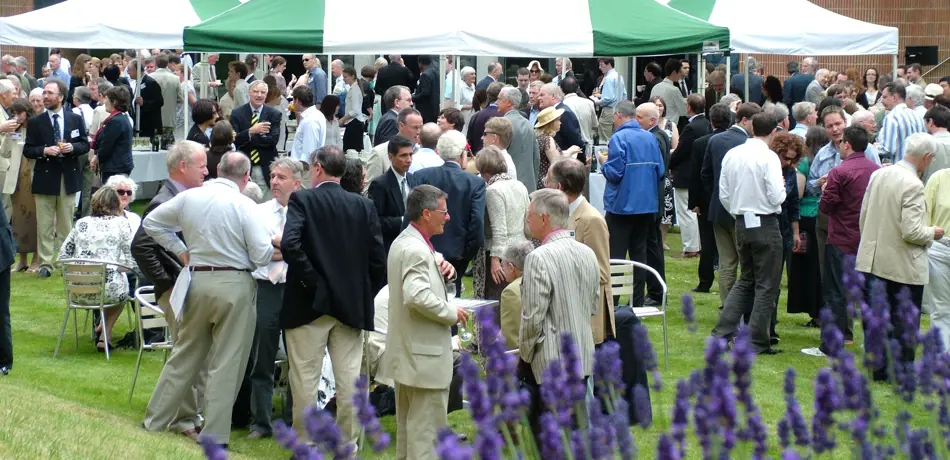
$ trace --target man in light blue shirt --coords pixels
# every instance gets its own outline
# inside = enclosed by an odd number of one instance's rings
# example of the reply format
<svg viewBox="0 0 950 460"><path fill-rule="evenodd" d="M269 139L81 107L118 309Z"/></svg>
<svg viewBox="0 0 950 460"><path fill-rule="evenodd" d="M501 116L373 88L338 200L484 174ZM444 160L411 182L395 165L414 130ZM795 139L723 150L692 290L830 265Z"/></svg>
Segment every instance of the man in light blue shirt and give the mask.
<svg viewBox="0 0 950 460"><path fill-rule="evenodd" d="M319 109L322 102L328 93L328 77L326 73L321 67L320 60L310 53L303 55L303 63L308 72L309 77L308 84L312 92L315 107Z"/></svg>
<svg viewBox="0 0 950 460"><path fill-rule="evenodd" d="M841 164L840 147L846 125L842 108L836 107L837 111L826 108L823 123L831 141L817 152L814 160L810 166L806 186L806 195L813 196L821 196L821 187L824 183L824 179L834 166ZM877 148L870 143L865 152L865 156L879 166L882 165Z"/></svg>
<svg viewBox="0 0 950 460"><path fill-rule="evenodd" d="M62 63L61 58L59 54L51 54L49 58L49 63L50 75L46 80L48 81L49 78L54 78L62 80L66 84L68 89L70 82L70 77L62 67Z"/></svg>
<svg viewBox="0 0 950 460"><path fill-rule="evenodd" d="M911 135L918 132L927 133L926 125L922 117L916 113L905 104L906 90L904 86L898 83L892 82L882 87L881 102L888 111L882 122L878 140L883 151L891 161L895 163L903 158L904 152L904 141Z"/></svg>
<svg viewBox="0 0 950 460"><path fill-rule="evenodd" d="M540 110L538 103L541 88L544 84L539 80L530 83L528 88L529 100L529 109L528 118L532 128L535 126Z"/></svg>
<svg viewBox="0 0 950 460"><path fill-rule="evenodd" d="M816 125L818 116L815 104L805 101L796 103L792 107L792 115L796 122L796 126L789 132L800 137L804 140L806 137L808 129Z"/></svg>
<svg viewBox="0 0 950 460"><path fill-rule="evenodd" d="M598 136L601 142L609 140L615 130L613 115L617 103L627 99L627 94L623 79L614 69L614 59L609 57L607 58L600 58L598 63L600 70L605 74L600 88L600 97L591 97L592 100L601 107L601 113L599 119L598 132Z"/></svg>

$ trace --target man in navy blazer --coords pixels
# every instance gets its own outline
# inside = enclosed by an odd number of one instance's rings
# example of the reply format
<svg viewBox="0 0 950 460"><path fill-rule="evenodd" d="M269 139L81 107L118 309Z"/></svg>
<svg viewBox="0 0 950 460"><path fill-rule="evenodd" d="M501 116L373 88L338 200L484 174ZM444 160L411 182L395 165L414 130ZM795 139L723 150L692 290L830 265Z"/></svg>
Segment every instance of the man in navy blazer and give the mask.
<svg viewBox="0 0 950 460"><path fill-rule="evenodd" d="M575 113L566 105L562 102L564 95L563 91L556 85L551 82L542 86L539 95L539 106L541 110L552 106L564 111L560 118L561 126L554 139L558 146L565 152L575 145L579 150L576 158L581 162L586 163L585 143L582 137L579 122Z"/></svg>
<svg viewBox="0 0 950 460"><path fill-rule="evenodd" d="M412 188L416 185L413 176L409 171L412 162L413 144L408 137L397 135L388 142L388 155L391 165L390 169L372 181L368 188L367 196L374 203L381 225L384 247L387 255L393 242L402 231L406 213L406 199Z"/></svg>
<svg viewBox="0 0 950 460"><path fill-rule="evenodd" d="M701 172L702 180L710 197L707 218L713 225L717 249L719 256L719 293L722 304L735 283L739 259L735 236L735 219L720 203L719 184L722 162L729 150L746 142L752 133L752 116L761 112L761 107L754 103L744 103L738 107L736 115L737 123L724 132L711 137L708 142Z"/></svg>
<svg viewBox="0 0 950 460"><path fill-rule="evenodd" d="M487 70L488 74L480 81L476 85L476 89L485 89L487 90L492 83L498 82L501 77L502 73L502 67L500 63L496 62L492 62L488 64Z"/></svg>
<svg viewBox="0 0 950 460"><path fill-rule="evenodd" d="M696 139L691 148L691 154L692 158L689 167L693 169L689 175L688 202L688 208L696 212L702 250L699 257L698 275L699 283L692 291L708 293L715 279L714 267L715 261L718 257L713 224L707 217L710 199L710 195L701 177L707 144L713 136L725 132L731 123L732 117L728 104L718 103L712 105L708 111L709 123L713 131Z"/></svg>
<svg viewBox="0 0 950 460"><path fill-rule="evenodd" d="M277 157L277 146L281 125L282 115L278 110L264 104L267 94L267 84L259 80L251 83L248 90L250 102L233 110L231 114L230 121L236 135L234 144L237 149L249 156L252 164L252 180L266 193L269 189L269 166Z"/></svg>
<svg viewBox="0 0 950 460"><path fill-rule="evenodd" d="M785 80L783 92L784 96L784 102L788 107L792 107L796 103L804 101L807 88L814 79L817 68L817 59L809 57L801 60L800 70Z"/></svg>
<svg viewBox="0 0 950 460"><path fill-rule="evenodd" d="M469 123L467 134L467 141L471 152L476 153L480 151L483 147L483 137L485 129L485 125L489 119L504 116L498 109L497 100L504 84L496 82L489 85L487 92L487 100L489 104L485 109L479 111L473 115Z"/></svg>
<svg viewBox="0 0 950 460"><path fill-rule="evenodd" d="M433 185L447 194L447 208L450 219L445 226L444 233L432 237L431 241L436 251L440 252L455 268L457 273L464 273L467 266L484 242L484 223L486 186L484 181L478 177L465 171L467 164L465 149L466 139L460 132L453 130L442 134L437 145L437 151L445 163L440 167L426 168L415 173L413 178L416 186L424 184ZM461 276L456 276L456 293L461 293Z"/></svg>
<svg viewBox="0 0 950 460"><path fill-rule="evenodd" d="M43 101L46 111L29 119L23 155L27 158L35 160L32 190L35 198L38 233L39 277L44 278L51 276L53 259L72 227L76 195L82 188L82 175L78 157L87 153L90 149L85 124L81 116L63 109L63 102L67 89L65 83L54 79L45 84L43 91Z"/></svg>

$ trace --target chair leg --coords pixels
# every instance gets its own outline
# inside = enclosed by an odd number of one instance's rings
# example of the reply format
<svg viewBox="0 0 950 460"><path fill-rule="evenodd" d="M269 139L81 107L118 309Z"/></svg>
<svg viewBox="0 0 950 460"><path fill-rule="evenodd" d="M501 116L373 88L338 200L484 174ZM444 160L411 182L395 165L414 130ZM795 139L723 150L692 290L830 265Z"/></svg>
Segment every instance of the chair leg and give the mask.
<svg viewBox="0 0 950 460"><path fill-rule="evenodd" d="M132 383L130 390L129 397L129 404L131 405L134 389L136 384L137 378L140 368L144 348L140 346L137 359L133 378Z"/></svg>
<svg viewBox="0 0 950 460"><path fill-rule="evenodd" d="M56 347L54 351L54 357L58 356L58 352L64 335L66 326L67 326L70 313L72 310L71 308L67 308L65 315L64 320L62 324L60 333L58 338ZM78 341L77 344L78 347Z"/></svg>
<svg viewBox="0 0 950 460"><path fill-rule="evenodd" d="M129 328L134 330L133 314L134 304L130 299L127 304L125 309L127 313L127 316L129 324Z"/></svg>
<svg viewBox="0 0 950 460"><path fill-rule="evenodd" d="M669 369L669 354L668 343L667 324L667 320L666 313L665 310L662 316L662 321L663 333L664 345L665 365L665 369L668 373Z"/></svg>
<svg viewBox="0 0 950 460"><path fill-rule="evenodd" d="M74 325L75 345L76 349L78 350L78 313L79 312L74 309L73 311L74 315ZM88 309L86 312L88 319Z"/></svg>
<svg viewBox="0 0 950 460"><path fill-rule="evenodd" d="M109 344L111 343L106 324L106 316L104 308L100 308L102 335L104 341L105 349L105 353L107 361L110 360L110 355Z"/></svg>

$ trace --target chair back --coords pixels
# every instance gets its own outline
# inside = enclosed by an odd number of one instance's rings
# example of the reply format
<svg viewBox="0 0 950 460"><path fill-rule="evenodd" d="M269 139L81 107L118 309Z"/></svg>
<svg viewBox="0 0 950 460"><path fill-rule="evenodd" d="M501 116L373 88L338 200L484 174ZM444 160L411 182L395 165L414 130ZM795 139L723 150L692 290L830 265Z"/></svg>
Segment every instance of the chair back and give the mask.
<svg viewBox="0 0 950 460"><path fill-rule="evenodd" d="M614 296L632 295L634 288L634 276L636 269L641 269L648 272L660 282L664 295L664 304L667 291L667 286L661 275L654 269L648 265L639 262L621 259L610 259L610 269L612 292Z"/></svg>
<svg viewBox="0 0 950 460"><path fill-rule="evenodd" d="M75 308L103 308L105 300L105 289L107 277L107 262L90 259L66 259L59 261L62 268L68 304Z"/></svg>
<svg viewBox="0 0 950 460"><path fill-rule="evenodd" d="M154 294L154 286L143 286L135 289L136 309L137 317L136 326L139 348L149 350L172 348L172 340L169 333L168 324L163 311L155 304L156 300ZM146 343L144 336L144 329L163 328L164 332L165 340L161 342Z"/></svg>

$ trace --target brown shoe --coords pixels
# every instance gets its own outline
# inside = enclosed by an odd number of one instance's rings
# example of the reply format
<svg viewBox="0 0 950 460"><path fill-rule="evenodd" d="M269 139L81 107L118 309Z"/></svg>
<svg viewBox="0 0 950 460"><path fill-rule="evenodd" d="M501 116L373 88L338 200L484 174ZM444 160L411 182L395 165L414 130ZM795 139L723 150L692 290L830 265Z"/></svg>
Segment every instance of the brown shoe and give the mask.
<svg viewBox="0 0 950 460"><path fill-rule="evenodd" d="M183 431L181 434L186 437L187 437L196 442L199 442L199 434L198 430L194 429L190 429Z"/></svg>

